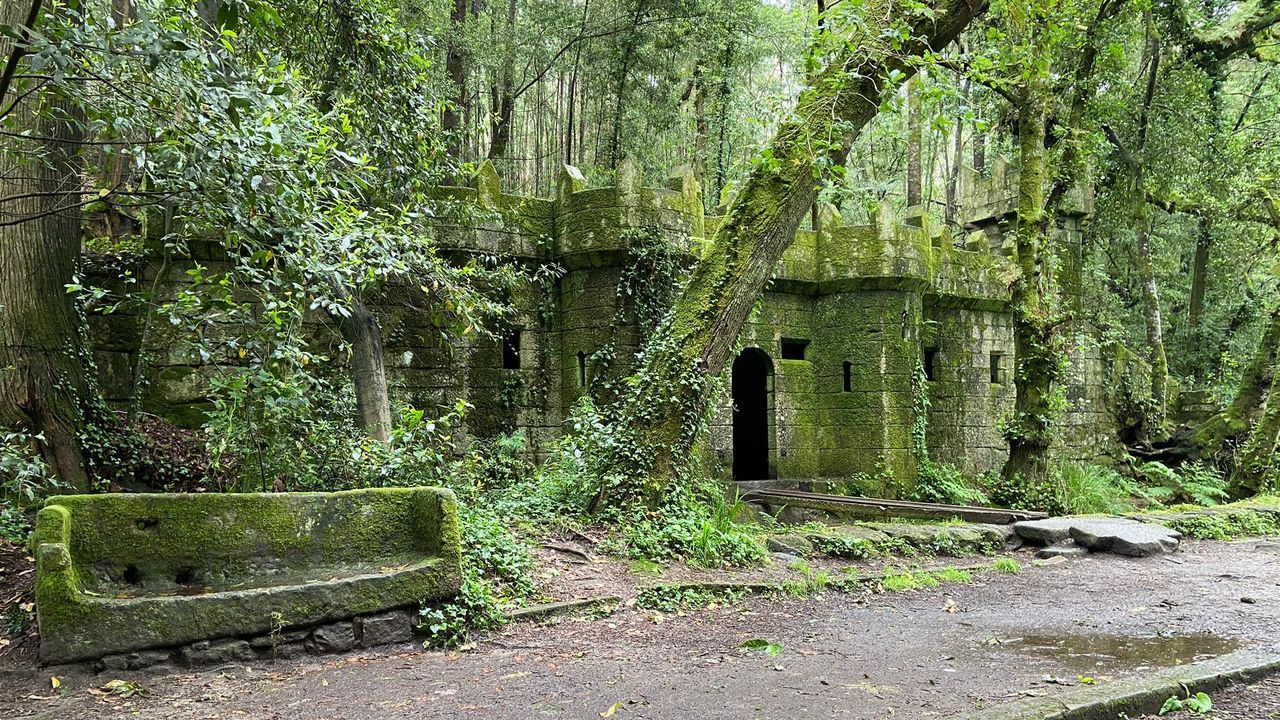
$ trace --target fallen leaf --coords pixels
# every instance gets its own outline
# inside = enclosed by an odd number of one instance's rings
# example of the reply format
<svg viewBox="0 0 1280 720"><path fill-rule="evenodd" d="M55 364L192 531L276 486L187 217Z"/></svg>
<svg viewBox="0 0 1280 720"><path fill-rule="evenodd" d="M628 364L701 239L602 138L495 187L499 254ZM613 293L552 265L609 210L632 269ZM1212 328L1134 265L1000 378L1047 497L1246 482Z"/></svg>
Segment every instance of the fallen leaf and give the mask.
<svg viewBox="0 0 1280 720"><path fill-rule="evenodd" d="M623 702L616 702L598 715L603 718L612 717L617 711L623 707Z"/></svg>

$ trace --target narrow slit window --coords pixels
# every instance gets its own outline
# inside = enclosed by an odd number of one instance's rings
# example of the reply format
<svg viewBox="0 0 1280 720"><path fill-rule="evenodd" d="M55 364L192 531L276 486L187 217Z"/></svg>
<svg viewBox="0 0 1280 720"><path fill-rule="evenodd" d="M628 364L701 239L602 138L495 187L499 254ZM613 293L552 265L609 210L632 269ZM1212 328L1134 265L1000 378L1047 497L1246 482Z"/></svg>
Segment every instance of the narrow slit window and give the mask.
<svg viewBox="0 0 1280 720"><path fill-rule="evenodd" d="M503 335L502 341L503 357L503 365L504 369L520 369L521 365L520 347L521 339L521 330L513 330Z"/></svg>
<svg viewBox="0 0 1280 720"><path fill-rule="evenodd" d="M793 339L783 338L781 341L781 357L785 360L805 360L807 347L810 341L805 339Z"/></svg>
<svg viewBox="0 0 1280 720"><path fill-rule="evenodd" d="M929 348L924 350L923 364L926 381L935 381L937 376L938 349L934 348Z"/></svg>
<svg viewBox="0 0 1280 720"><path fill-rule="evenodd" d="M1000 384L1002 381L1002 355L994 353L990 355L990 382L993 384Z"/></svg>
<svg viewBox="0 0 1280 720"><path fill-rule="evenodd" d="M852 392L852 374L851 376L852 364L848 360L843 363L843 391L847 393Z"/></svg>
<svg viewBox="0 0 1280 720"><path fill-rule="evenodd" d="M578 382L580 387L585 387L587 384L587 356L585 352L579 351L577 355Z"/></svg>

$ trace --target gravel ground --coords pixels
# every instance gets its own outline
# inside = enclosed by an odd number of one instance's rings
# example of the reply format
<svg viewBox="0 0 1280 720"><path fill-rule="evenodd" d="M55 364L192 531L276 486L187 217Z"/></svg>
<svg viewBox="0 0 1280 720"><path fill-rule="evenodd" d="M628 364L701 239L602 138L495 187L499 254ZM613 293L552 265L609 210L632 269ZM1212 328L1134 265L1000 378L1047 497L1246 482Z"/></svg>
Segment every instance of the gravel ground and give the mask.
<svg viewBox="0 0 1280 720"><path fill-rule="evenodd" d="M115 675L67 672L52 691L48 671L12 671L0 676L0 717L220 719L249 716L258 720L345 720L486 717L643 718L940 718L1029 695L1050 695L1082 682L1107 682L1273 640L1280 627L1280 555L1254 550L1255 543L1188 543L1175 557L1134 560L1104 554L1045 568L1028 568L1020 576L981 574L972 583L892 594L850 595L830 592L807 598L754 598L734 606L666 616L626 606L605 620L563 620L553 625L522 624L481 640L466 652L422 652L408 646L390 652L283 661L259 668L228 667L193 674ZM114 678L139 681L151 696L122 699L95 689ZM777 657L740 648L744 641L760 637L783 647Z"/></svg>

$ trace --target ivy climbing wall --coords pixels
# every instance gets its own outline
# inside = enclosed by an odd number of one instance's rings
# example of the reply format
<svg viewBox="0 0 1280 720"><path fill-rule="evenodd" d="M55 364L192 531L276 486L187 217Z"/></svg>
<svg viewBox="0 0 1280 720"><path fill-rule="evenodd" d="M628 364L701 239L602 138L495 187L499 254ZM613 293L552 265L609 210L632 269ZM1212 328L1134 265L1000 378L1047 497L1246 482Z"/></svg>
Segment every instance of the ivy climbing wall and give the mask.
<svg viewBox="0 0 1280 720"><path fill-rule="evenodd" d="M762 401L736 402L731 368L721 383L698 454L707 472L724 479L734 478L734 423L761 422L752 478L821 479L862 493L908 495L922 459L945 462L975 474L998 468L1006 452L999 421L1012 410L1014 361L1008 287L1016 275L1003 229L1011 219L1011 173L999 164L989 177L968 176L968 234L956 241L950 231L930 227L920 212L901 220L884 213L871 225L845 225L834 207L823 206L784 256L738 342L760 374L737 385ZM586 395L605 405L616 396L643 346L719 218L705 215L699 185L688 170L677 171L662 187L643 187L632 164L622 163L614 187L588 188L576 168L563 168L555 198L530 198L503 193L492 165L482 166L468 187L442 188L440 198L477 210L464 221L437 221L430 230L447 254L463 257L485 254L534 267L554 265L558 273L511 296L517 312L497 338L447 341L428 315L390 290L376 306L394 393L426 411L470 402L464 435L483 437L522 431L535 449L558 437L571 410ZM145 309L94 318L92 327L104 387L115 402L139 395L145 409L194 425L209 406L209 382L238 361L235 357L192 357L161 329L144 333ZM1106 391L1116 372L1107 347L1076 341L1061 453L1090 460L1114 445L1117 403ZM195 262L214 269L224 262L215 247L197 244L188 258L141 257L132 275L156 291L156 307L178 290ZM1080 230L1090 211L1083 202L1063 220L1064 258L1058 273L1065 304L1078 299ZM337 339L317 320L313 331L317 348L340 359ZM1090 329L1072 327L1084 339Z"/></svg>

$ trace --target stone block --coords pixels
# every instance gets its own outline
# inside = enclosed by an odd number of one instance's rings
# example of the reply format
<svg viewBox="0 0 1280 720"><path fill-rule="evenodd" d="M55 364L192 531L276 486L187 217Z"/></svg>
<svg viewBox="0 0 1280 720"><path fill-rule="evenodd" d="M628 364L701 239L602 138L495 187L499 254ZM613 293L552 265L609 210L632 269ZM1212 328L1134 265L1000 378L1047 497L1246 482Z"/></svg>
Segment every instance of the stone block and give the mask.
<svg viewBox="0 0 1280 720"><path fill-rule="evenodd" d="M306 644L307 652L320 653L344 652L353 648L356 640L355 631L353 623L348 621L321 626L313 631L310 639Z"/></svg>
<svg viewBox="0 0 1280 720"><path fill-rule="evenodd" d="M460 588L460 553L456 501L451 491L434 488L384 488L333 493L211 494L120 494L51 497L39 513L33 538L37 559L37 617L41 633L41 656L46 662L61 663L184 645L182 660L200 665L217 653L252 657L253 649L246 640L209 645L216 638L263 636L284 625L287 630L453 597ZM344 642L336 635L320 643L341 646Z"/></svg>
<svg viewBox="0 0 1280 720"><path fill-rule="evenodd" d="M390 612L377 615L359 617L355 619L356 642L362 647L369 647L404 642L412 640L416 617L408 610L395 610Z"/></svg>
<svg viewBox="0 0 1280 720"><path fill-rule="evenodd" d="M214 642L202 641L184 647L179 651L178 656L182 663L188 666L204 666L248 662L256 659L256 655L247 641L238 639Z"/></svg>

